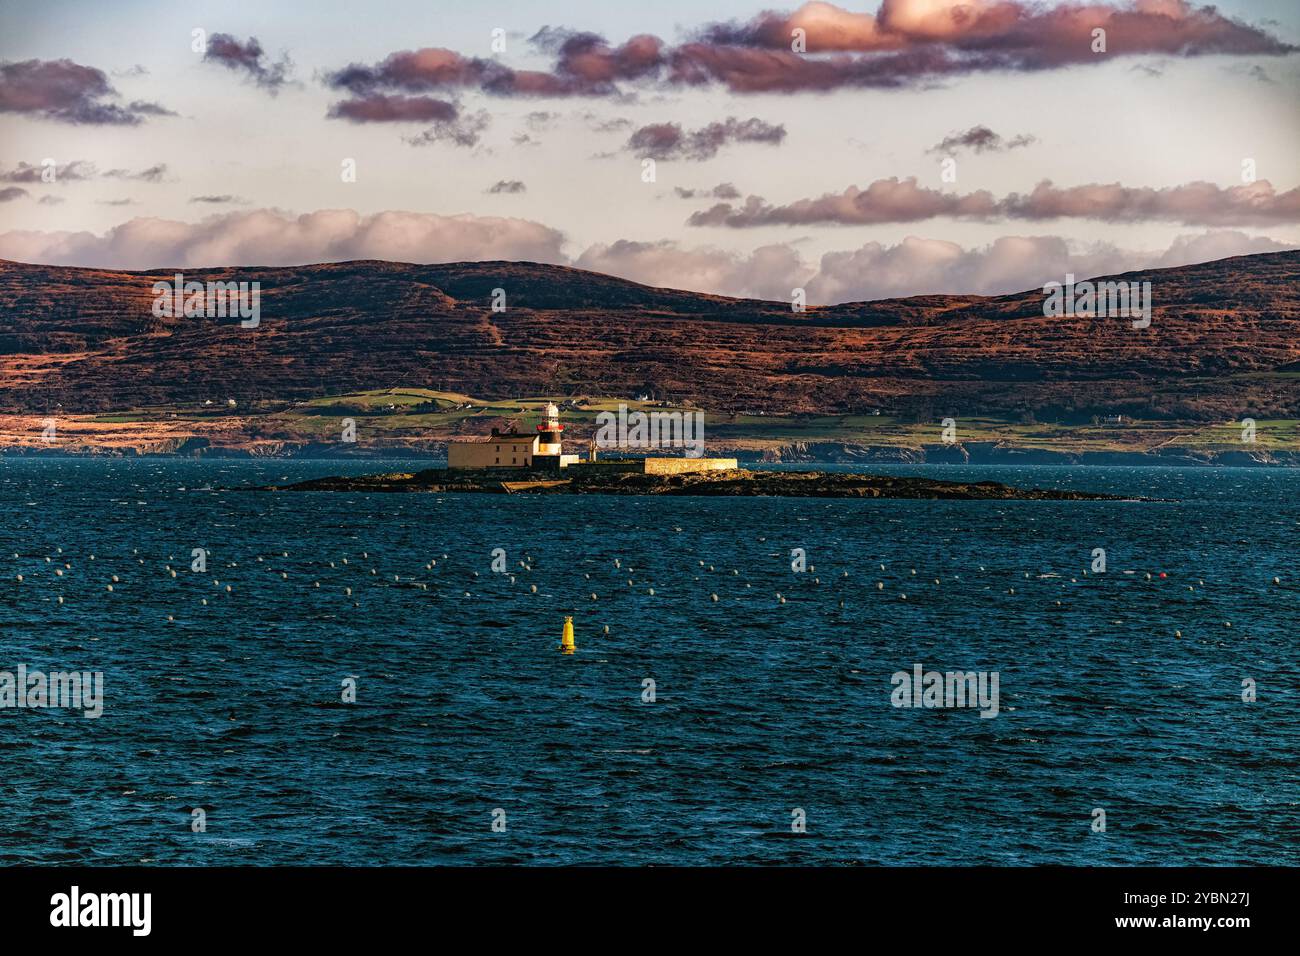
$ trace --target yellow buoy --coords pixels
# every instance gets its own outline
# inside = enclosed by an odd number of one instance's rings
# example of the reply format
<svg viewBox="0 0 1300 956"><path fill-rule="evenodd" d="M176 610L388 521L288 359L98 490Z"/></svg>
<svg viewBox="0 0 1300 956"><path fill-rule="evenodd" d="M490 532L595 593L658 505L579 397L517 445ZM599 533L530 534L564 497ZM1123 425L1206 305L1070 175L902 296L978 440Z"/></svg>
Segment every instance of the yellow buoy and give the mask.
<svg viewBox="0 0 1300 956"><path fill-rule="evenodd" d="M573 654L576 648L574 634L574 630L571 616L566 616L563 627L560 649L563 654Z"/></svg>

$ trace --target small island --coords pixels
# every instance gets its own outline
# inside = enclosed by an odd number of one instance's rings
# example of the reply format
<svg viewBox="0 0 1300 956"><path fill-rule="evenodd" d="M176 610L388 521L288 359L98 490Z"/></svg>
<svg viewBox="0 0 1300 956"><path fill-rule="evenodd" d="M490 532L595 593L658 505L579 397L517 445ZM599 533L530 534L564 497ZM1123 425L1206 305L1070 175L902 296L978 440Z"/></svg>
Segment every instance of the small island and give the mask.
<svg viewBox="0 0 1300 956"><path fill-rule="evenodd" d="M1120 496L1071 490L1021 489L993 481L973 482L949 481L912 477L814 471L756 471L739 468L674 474L658 474L635 471L621 472L507 474L446 468L350 477L324 477L282 486L268 486L260 490L313 491L623 495L648 495L983 500L1125 500Z"/></svg>
<svg viewBox="0 0 1300 956"><path fill-rule="evenodd" d="M910 477L812 471L749 470L739 467L736 458L660 457L597 458L595 441L589 444L587 457L564 453L558 406L548 402L536 434L494 430L487 438L458 440L448 444L448 468L352 477L326 477L283 486L272 486L266 490L539 494L633 495L1001 500L1115 500L1115 496L1067 490L1019 489L996 482L959 482Z"/></svg>

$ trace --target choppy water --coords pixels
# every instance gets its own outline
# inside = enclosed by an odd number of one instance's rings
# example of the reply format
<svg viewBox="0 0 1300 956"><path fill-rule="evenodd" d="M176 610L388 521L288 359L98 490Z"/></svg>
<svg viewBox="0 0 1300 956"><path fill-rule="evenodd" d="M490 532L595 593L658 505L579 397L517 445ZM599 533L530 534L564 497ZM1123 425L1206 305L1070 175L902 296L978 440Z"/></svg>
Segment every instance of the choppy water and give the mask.
<svg viewBox="0 0 1300 956"><path fill-rule="evenodd" d="M962 502L246 493L212 487L377 469L374 464L326 462L0 461L0 668L103 670L106 704L99 720L57 710L0 710L0 862L215 864L601 863L1164 864L1300 863L1298 626L1300 622L1300 472L1251 470L894 467L881 470L1178 498L1175 502ZM988 670L1000 674L1000 713L892 708L890 675L919 663L937 670ZM574 614L578 654L556 653L564 613ZM1084 577L1094 547L1107 548L1108 573ZM515 580L489 570L496 547L506 550ZM189 571L194 547L211 549L208 574ZM792 574L790 549L806 548L810 571ZM191 833L192 807L206 809L207 832ZM357 679L357 703L340 702L344 678ZM1257 680L1258 701L1242 702L1242 679ZM1091 833L1094 807L1106 810L1107 832ZM794 809L805 811L807 834L790 832ZM505 810L506 832L491 832L494 809ZM642 702L644 679L656 681L656 701Z"/></svg>

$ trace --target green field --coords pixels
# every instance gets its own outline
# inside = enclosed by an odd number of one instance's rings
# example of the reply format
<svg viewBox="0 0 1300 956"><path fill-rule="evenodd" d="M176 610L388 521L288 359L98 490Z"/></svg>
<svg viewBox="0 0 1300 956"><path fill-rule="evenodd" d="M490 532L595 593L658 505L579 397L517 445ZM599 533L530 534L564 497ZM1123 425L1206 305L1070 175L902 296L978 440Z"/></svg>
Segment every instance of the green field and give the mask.
<svg viewBox="0 0 1300 956"><path fill-rule="evenodd" d="M534 431L548 402L564 405L565 396L542 396L502 400L417 388L391 388L289 403L264 403L232 408L222 404L142 408L96 416L91 421L107 424L172 422L193 425L197 432L216 426L261 439L336 441L344 418L355 419L360 441L398 442L487 434L491 428L513 423L523 432ZM1122 424L1033 424L985 416L955 418L957 442L999 442L1028 450L1078 451L1147 451L1164 446L1206 450L1300 451L1300 419L1257 419L1254 444L1244 444L1240 422L1207 423L1125 419ZM764 449L796 442L837 442L915 448L943 441L941 422L909 422L885 415L738 415L717 417L704 408L706 437L713 448ZM579 407L562 408L561 417L571 438L586 438L594 432L596 414L626 405L630 411L689 410L618 398L573 398Z"/></svg>

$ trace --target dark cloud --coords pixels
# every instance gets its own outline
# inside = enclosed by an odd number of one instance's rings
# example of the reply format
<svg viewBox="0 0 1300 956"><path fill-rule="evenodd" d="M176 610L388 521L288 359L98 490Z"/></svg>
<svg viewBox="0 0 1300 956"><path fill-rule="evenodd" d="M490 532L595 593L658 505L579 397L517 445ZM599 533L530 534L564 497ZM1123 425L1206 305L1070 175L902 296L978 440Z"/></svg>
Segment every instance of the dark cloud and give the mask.
<svg viewBox="0 0 1300 956"><path fill-rule="evenodd" d="M156 183L162 182L167 169L166 164L157 164L145 169L133 172L125 169L113 169L102 174L104 179L129 180Z"/></svg>
<svg viewBox="0 0 1300 956"><path fill-rule="evenodd" d="M1046 70L1076 65L1096 65L1123 56L1278 56L1300 49L1259 28L1225 16L1212 6L1197 7L1183 0L1135 0L1117 5L1046 5L1010 0L883 0L878 14L850 12L827 2L807 3L792 13L765 12L749 21L709 25L695 32L689 41L673 47L653 35L639 35L615 46L596 33L546 26L531 41L554 60L550 71L515 71L495 61L464 57L450 50L433 48L395 53L374 66L353 64L326 77L329 85L354 92L472 88L503 96L623 96L620 85L641 82L666 86L719 84L736 93L797 93L849 88L900 88L978 72ZM1106 30L1107 52L1092 52L1092 29ZM792 32L800 28L806 35L806 52L792 51Z"/></svg>
<svg viewBox="0 0 1300 956"><path fill-rule="evenodd" d="M688 189L680 187L674 187L674 191L677 196L684 199L699 198L712 198L728 200L740 198L741 194L732 183L721 183L711 189Z"/></svg>
<svg viewBox="0 0 1300 956"><path fill-rule="evenodd" d="M123 199L107 200L99 200L97 204L109 206L126 206L135 204L135 200L128 198L121 198Z"/></svg>
<svg viewBox="0 0 1300 956"><path fill-rule="evenodd" d="M87 180L92 178L97 174L94 165L85 161L77 160L61 165L53 165L55 181L68 181ZM0 172L0 181L15 183L37 183L45 181L41 177L47 167L29 164L20 161L14 169Z"/></svg>
<svg viewBox="0 0 1300 956"><path fill-rule="evenodd" d="M630 120L621 117L611 118L603 118L591 112L585 112L582 117L592 131L599 133L621 132L630 128L634 125Z"/></svg>
<svg viewBox="0 0 1300 956"><path fill-rule="evenodd" d="M8 202L29 196L28 190L16 186L7 187L0 190L0 202Z"/></svg>
<svg viewBox="0 0 1300 956"><path fill-rule="evenodd" d="M242 42L230 34L216 33L209 38L203 61L219 64L250 79L259 87L274 95L288 82L288 74L292 65L286 53L277 61L271 62L256 37L250 37L248 41Z"/></svg>
<svg viewBox="0 0 1300 956"><path fill-rule="evenodd" d="M478 145L482 133L490 126L489 115L481 110L476 113L464 115L447 121L437 122L418 135L407 139L411 145L422 146L445 142L455 146L468 148Z"/></svg>
<svg viewBox="0 0 1300 956"><path fill-rule="evenodd" d="M1230 72L1247 77L1261 83L1271 85L1275 84L1275 81L1261 65L1257 64L1250 65L1242 64L1233 64L1227 68Z"/></svg>
<svg viewBox="0 0 1300 956"><path fill-rule="evenodd" d="M131 114L137 116L162 116L167 117L179 115L175 112L167 109L155 103L137 100L132 102L127 106L127 111Z"/></svg>
<svg viewBox="0 0 1300 956"><path fill-rule="evenodd" d="M164 164L158 164L141 170L113 169L99 174L94 164L83 160L76 160L60 165L56 164L52 167L54 172L54 182L86 181L98 178L124 181L128 180L152 183L162 182L168 167ZM39 166L20 161L13 170L0 171L0 181L19 183L45 183L43 176L47 168L43 165Z"/></svg>
<svg viewBox="0 0 1300 956"><path fill-rule="evenodd" d="M145 116L167 116L176 114L154 103L138 101L123 106L111 101L118 96L103 71L76 63L68 59L44 61L34 59L15 63L0 63L0 112L10 112L77 125L138 125Z"/></svg>
<svg viewBox="0 0 1300 956"><path fill-rule="evenodd" d="M658 159L683 159L699 161L713 158L722 147L733 143L752 142L776 145L782 142L787 134L784 126L767 123L755 117L745 120L729 117L725 121L711 123L697 130L686 131L677 123L650 124L637 129L630 137L625 148L640 156Z"/></svg>
<svg viewBox="0 0 1300 956"><path fill-rule="evenodd" d="M53 195L43 195L38 201L39 204L44 205L57 205L66 201L61 197Z"/></svg>
<svg viewBox="0 0 1300 956"><path fill-rule="evenodd" d="M1275 55L1293 52L1295 48L1258 28L1224 16L1213 6L1197 7L1185 0L1134 0L1118 4L1064 4L1053 7L1014 0L883 0L877 14L851 12L825 2L808 3L789 14L767 11L744 23L713 24L698 33L700 40L711 45L790 51L794 29L803 29L808 54L897 52L937 43L956 53L996 54L1008 68L1030 70L1097 61L1102 58L1091 51L1093 28L1107 31L1107 55L1154 54L1189 56L1212 54Z"/></svg>
<svg viewBox="0 0 1300 956"><path fill-rule="evenodd" d="M526 191L526 186L522 181L514 180L507 181L502 179L490 187L487 192L491 194L518 194Z"/></svg>
<svg viewBox="0 0 1300 956"><path fill-rule="evenodd" d="M360 95L385 90L405 92L473 88L501 96L609 96L617 94L616 81L636 80L658 74L664 65L662 40L646 35L634 37L621 46L612 47L595 34L545 28L532 38L535 44L557 57L552 71L514 70L493 60L463 56L449 49L435 48L396 52L375 65L353 64L325 75L327 86Z"/></svg>
<svg viewBox="0 0 1300 956"><path fill-rule="evenodd" d="M949 135L928 151L934 153L953 153L963 149L968 149L976 153L1005 151L1029 145L1037 141L1034 136L1025 134L1017 135L1008 141L986 126L977 125L963 132Z"/></svg>
<svg viewBox="0 0 1300 956"><path fill-rule="evenodd" d="M210 194L194 196L189 199L189 203L194 204L209 204L213 205L236 204L246 204L247 201L238 196L227 194L215 195Z"/></svg>
<svg viewBox="0 0 1300 956"><path fill-rule="evenodd" d="M426 96L389 95L372 93L335 103L329 110L328 117L346 119L356 123L377 122L446 122L454 120L460 114L454 103Z"/></svg>
<svg viewBox="0 0 1300 956"><path fill-rule="evenodd" d="M1160 189L1124 187L1118 184L1090 184L1062 189L1045 180L1027 194L1011 194L999 200L986 190L966 194L950 193L919 186L915 178L873 181L865 190L852 185L843 192L776 206L750 195L742 206L723 202L689 217L689 225L741 228L775 225L860 225L914 222L940 217L988 220L999 219L1040 220L1072 218L1117 222L1167 221L1193 225L1255 225L1300 222L1300 187L1279 195L1268 181L1224 188L1204 181Z"/></svg>

